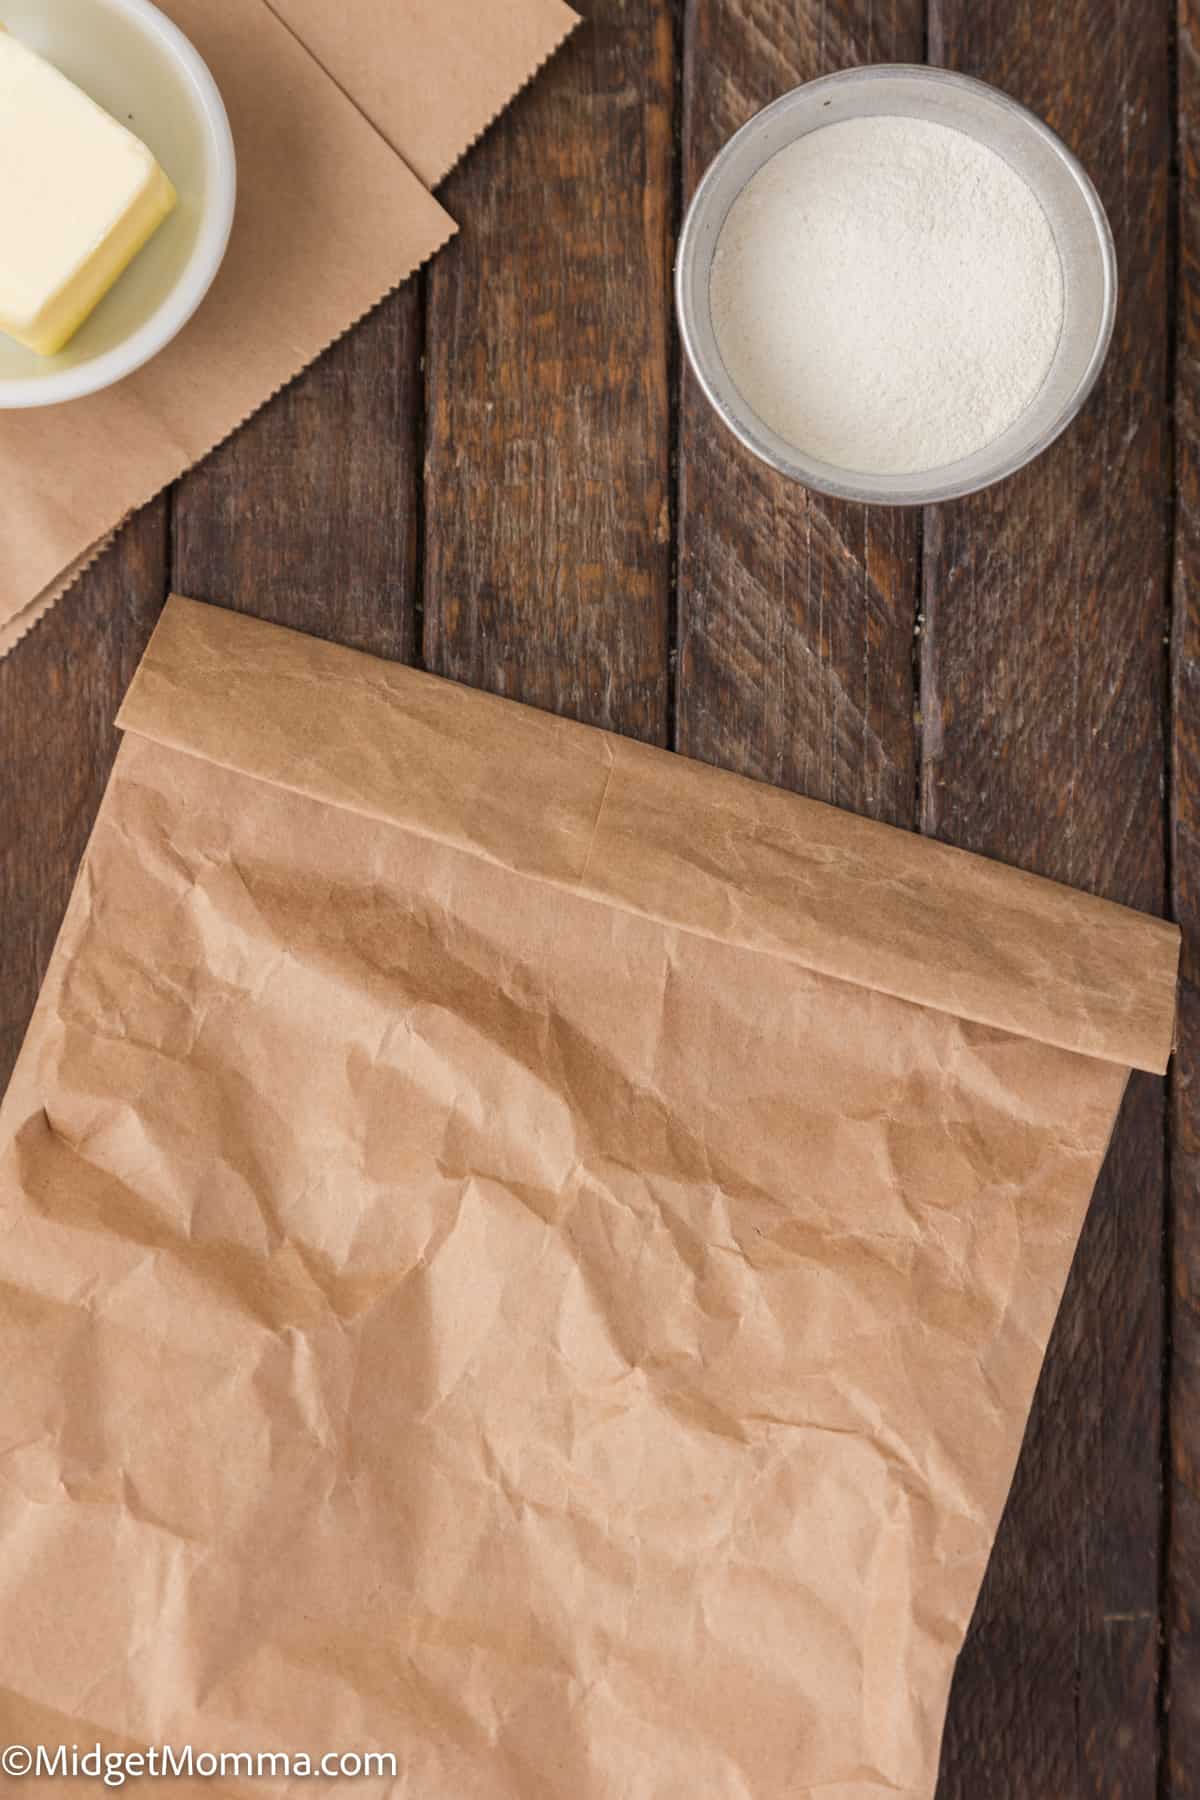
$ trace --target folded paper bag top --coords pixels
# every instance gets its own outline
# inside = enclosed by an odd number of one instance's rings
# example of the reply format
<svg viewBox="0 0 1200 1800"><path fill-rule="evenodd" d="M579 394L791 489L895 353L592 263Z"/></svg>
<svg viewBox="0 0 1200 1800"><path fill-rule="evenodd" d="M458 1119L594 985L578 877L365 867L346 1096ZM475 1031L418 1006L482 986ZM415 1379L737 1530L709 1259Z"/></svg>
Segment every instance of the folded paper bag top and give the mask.
<svg viewBox="0 0 1200 1800"><path fill-rule="evenodd" d="M1177 934L1165 924L696 765L228 613L172 599L125 705L124 740L0 1122L5 1391L0 1401L0 1507L12 1554L0 1564L0 1728L13 1741L173 1742L314 1754L345 1745L395 1752L402 1784L424 1800L931 1795L950 1677L1003 1505L1050 1327L1130 1064L1160 1068L1170 1045Z"/></svg>
<svg viewBox="0 0 1200 1800"><path fill-rule="evenodd" d="M772 955L930 1007L1128 1066L1164 1073L1172 1045L1178 930L1170 924L934 842L603 732L246 618L174 597L120 712L120 727L214 763L424 835L512 870L698 933ZM346 703L323 702L331 681Z"/></svg>

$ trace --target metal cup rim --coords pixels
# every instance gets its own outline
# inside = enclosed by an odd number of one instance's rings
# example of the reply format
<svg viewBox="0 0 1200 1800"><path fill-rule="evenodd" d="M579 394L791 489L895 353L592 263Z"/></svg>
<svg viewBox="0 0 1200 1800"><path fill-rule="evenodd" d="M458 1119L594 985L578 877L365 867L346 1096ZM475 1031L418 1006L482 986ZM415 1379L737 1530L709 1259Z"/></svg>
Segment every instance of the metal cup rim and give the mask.
<svg viewBox="0 0 1200 1800"><path fill-rule="evenodd" d="M1115 244L1108 216L1094 184L1081 162L1043 119L989 83L957 72L919 64L885 63L839 70L790 89L754 114L726 142L706 168L686 209L675 258L674 291L677 320L686 360L708 402L728 430L762 462L812 490L834 497L870 504L897 506L934 504L983 490L1007 478L1039 457L1072 422L1094 389L1112 341L1117 308L1118 278ZM843 470L810 457L798 446L788 446L788 455L779 454L763 437L764 424L743 400L723 367L713 369L699 346L692 300L697 242L720 177L742 144L763 132L768 123L797 106L798 97L836 86L866 84L891 77L957 88L1004 109L1043 139L1075 181L1095 229L1104 285L1101 325L1085 369L1062 408L1037 436L984 471L957 478L950 472L963 465L951 464L900 478ZM719 387L720 374L724 374L731 399ZM964 462L986 456L988 446Z"/></svg>

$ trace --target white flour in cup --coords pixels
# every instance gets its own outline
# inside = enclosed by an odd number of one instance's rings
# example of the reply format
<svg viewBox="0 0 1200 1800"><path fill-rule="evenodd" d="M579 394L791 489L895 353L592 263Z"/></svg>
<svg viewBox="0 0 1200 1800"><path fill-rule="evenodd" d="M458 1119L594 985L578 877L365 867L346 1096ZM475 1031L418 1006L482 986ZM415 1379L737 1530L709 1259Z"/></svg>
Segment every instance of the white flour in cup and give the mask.
<svg viewBox="0 0 1200 1800"><path fill-rule="evenodd" d="M781 436L812 457L858 473L920 473L967 456L997 438L1033 401L1053 361L1065 310L1062 268L1048 220L1030 188L999 155L960 131L924 120L877 115L830 124L785 147L757 172L732 206L721 231L712 267L711 302L716 339L730 376L753 411Z"/></svg>

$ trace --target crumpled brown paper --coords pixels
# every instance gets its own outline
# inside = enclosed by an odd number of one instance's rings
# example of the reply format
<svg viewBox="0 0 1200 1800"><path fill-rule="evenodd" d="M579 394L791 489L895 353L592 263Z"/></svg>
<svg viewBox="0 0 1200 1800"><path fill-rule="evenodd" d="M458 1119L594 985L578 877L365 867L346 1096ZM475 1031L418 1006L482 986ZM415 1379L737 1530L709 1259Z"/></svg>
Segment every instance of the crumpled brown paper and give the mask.
<svg viewBox="0 0 1200 1800"><path fill-rule="evenodd" d="M226 260L208 297L181 335L154 360L115 387L64 407L6 413L0 422L0 479L5 497L0 547L0 655L4 655L81 573L125 516L184 472L447 241L456 226L418 179L438 180L563 39L577 18L560 0L440 0L432 4L345 0L312 8L294 0L160 0L208 61L228 108L239 161L238 211Z"/></svg>
<svg viewBox="0 0 1200 1800"><path fill-rule="evenodd" d="M239 616L173 599L123 709L124 740L1 1120L0 1738L258 1751L392 1750L399 1775L354 1790L432 1800L850 1800L932 1794L948 1687L1011 1477L1044 1349L1130 1064L1161 1069L1170 1050L1178 934L1170 925L719 772ZM334 1791L297 1780L225 1785L229 1794Z"/></svg>

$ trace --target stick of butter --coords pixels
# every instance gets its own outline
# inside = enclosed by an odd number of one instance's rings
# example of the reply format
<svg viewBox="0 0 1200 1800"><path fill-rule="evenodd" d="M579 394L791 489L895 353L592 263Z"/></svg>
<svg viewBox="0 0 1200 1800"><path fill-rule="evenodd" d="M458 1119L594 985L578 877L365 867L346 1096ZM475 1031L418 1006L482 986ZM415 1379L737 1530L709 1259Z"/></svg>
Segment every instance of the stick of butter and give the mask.
<svg viewBox="0 0 1200 1800"><path fill-rule="evenodd" d="M176 204L175 189L148 148L59 71L0 27L0 329L40 354L54 354L69 340Z"/></svg>

